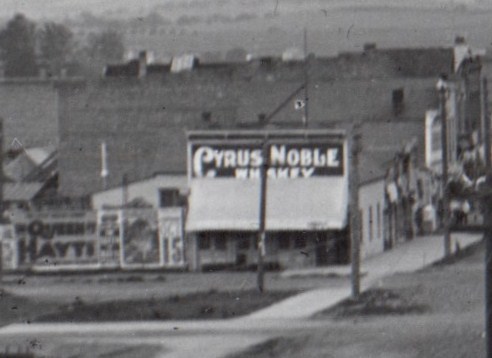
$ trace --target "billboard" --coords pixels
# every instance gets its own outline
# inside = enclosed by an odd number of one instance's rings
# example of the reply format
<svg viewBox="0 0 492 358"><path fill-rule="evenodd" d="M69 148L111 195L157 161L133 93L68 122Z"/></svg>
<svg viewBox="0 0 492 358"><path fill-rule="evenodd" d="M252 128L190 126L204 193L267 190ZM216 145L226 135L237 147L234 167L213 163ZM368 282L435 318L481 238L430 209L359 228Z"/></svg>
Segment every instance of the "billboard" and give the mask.
<svg viewBox="0 0 492 358"><path fill-rule="evenodd" d="M0 232L1 256L0 260L1 264L0 270L13 270L17 269L18 265L18 261L17 242L15 239L15 234L13 225L9 224L0 225Z"/></svg>
<svg viewBox="0 0 492 358"><path fill-rule="evenodd" d="M98 211L97 216L98 247L98 261L100 266L109 268L114 267L119 267L120 263L120 243L121 221L121 210L113 209L103 209Z"/></svg>
<svg viewBox="0 0 492 358"><path fill-rule="evenodd" d="M325 130L316 130L263 132L259 131L213 131L188 133L188 176L190 184L189 210L185 227L188 232L222 230L239 230L254 231L258 229L259 221L259 194L261 167L266 166L267 187L266 192L266 230L311 230L342 229L346 226L348 197L347 143L345 133L341 131Z"/></svg>
<svg viewBox="0 0 492 358"><path fill-rule="evenodd" d="M95 212L38 212L15 215L13 219L14 232L17 245L16 252L18 256L18 268L55 269L62 269L68 266L72 268L94 265L98 264L97 247L96 218Z"/></svg>
<svg viewBox="0 0 492 358"><path fill-rule="evenodd" d="M343 161L343 147L341 143L306 142L301 141L288 143L267 143L267 153L268 167L267 174L269 178L307 178L317 176L343 175L344 168ZM260 177L260 169L264 160L262 153L262 144L257 142L243 143L199 143L191 143L192 177L223 177L243 179L255 179Z"/></svg>
<svg viewBox="0 0 492 358"><path fill-rule="evenodd" d="M106 208L98 211L80 212L41 212L16 214L12 223L0 226L1 268L5 270L65 270L118 268L135 269L163 267L181 267L185 265L184 247L183 208L155 209L127 208Z"/></svg>
<svg viewBox="0 0 492 358"><path fill-rule="evenodd" d="M184 246L183 217L183 210L180 208L171 208L169 209L160 209L158 212L158 217L159 233L161 249L161 263L163 266L178 267L185 265Z"/></svg>
<svg viewBox="0 0 492 358"><path fill-rule="evenodd" d="M121 249L121 263L122 267L155 267L160 266L160 249L156 213L155 209L125 209L121 211L123 225L120 245Z"/></svg>

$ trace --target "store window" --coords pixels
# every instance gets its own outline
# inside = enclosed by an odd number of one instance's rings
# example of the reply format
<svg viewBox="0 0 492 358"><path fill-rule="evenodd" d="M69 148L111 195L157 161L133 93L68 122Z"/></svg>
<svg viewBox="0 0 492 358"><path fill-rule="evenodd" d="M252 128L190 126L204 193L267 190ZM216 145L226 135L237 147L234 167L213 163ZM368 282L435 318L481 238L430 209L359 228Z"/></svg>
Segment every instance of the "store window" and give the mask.
<svg viewBox="0 0 492 358"><path fill-rule="evenodd" d="M162 208L171 207L175 207L180 206L180 199L179 190L174 188L168 188L164 189L160 189L159 191L160 201L160 207Z"/></svg>
<svg viewBox="0 0 492 358"><path fill-rule="evenodd" d="M208 233L200 233L198 237L198 246L200 250L209 250L211 247L211 241L210 234Z"/></svg>
<svg viewBox="0 0 492 358"><path fill-rule="evenodd" d="M237 239L237 248L241 250L249 250L250 248L250 241L251 243L250 236L248 235L239 235Z"/></svg>
<svg viewBox="0 0 492 358"><path fill-rule="evenodd" d="M303 248L305 248L307 245L307 240L306 236L301 233L300 233L296 235L294 241L294 248L298 249Z"/></svg>
<svg viewBox="0 0 492 358"><path fill-rule="evenodd" d="M284 235L278 234L277 237L278 244L278 248L281 250L286 250L290 249L290 241L291 243L290 236L288 235Z"/></svg>
<svg viewBox="0 0 492 358"><path fill-rule="evenodd" d="M225 251L227 247L227 240L226 235L221 233L222 234L217 234L217 235L214 240L215 242L215 248L216 250Z"/></svg>

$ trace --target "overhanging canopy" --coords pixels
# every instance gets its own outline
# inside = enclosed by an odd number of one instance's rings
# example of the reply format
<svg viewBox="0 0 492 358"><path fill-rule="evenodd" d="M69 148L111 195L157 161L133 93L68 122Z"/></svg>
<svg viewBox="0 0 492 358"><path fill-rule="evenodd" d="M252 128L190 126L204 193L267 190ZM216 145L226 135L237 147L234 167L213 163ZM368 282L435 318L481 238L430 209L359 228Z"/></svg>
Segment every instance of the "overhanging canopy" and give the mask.
<svg viewBox="0 0 492 358"><path fill-rule="evenodd" d="M348 193L347 177L337 176L293 179L268 179L267 186L266 230L272 231L289 230L313 230L344 229L347 223ZM259 228L259 191L260 181L255 179L204 178L191 179L191 190L186 228L187 232L222 230L253 231Z"/></svg>

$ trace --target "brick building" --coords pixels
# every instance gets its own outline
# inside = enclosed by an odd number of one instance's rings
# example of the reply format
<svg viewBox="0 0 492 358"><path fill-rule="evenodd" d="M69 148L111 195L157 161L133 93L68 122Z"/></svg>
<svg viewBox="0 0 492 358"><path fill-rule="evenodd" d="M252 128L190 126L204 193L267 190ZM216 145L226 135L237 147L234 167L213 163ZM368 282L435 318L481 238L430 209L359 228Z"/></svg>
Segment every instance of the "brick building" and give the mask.
<svg viewBox="0 0 492 358"><path fill-rule="evenodd" d="M60 171L60 192L64 195L85 195L101 189L101 142L107 143L108 187L120 186L124 173L132 181L148 178L156 173L185 174L186 150L185 130L248 128L302 128L303 112L295 109L294 102L304 99L303 83L308 76L309 128L345 127L345 123L353 121L421 122L427 108L437 108L436 80L441 73L454 74L454 53L452 48L414 49L378 49L368 46L364 52L342 54L334 58L315 58L311 56L305 61L286 62L276 58L265 58L237 64L203 64L193 60L188 68L173 69L171 65L147 64L144 57L126 64L106 68L106 77L96 81L62 82L58 84L59 105Z"/></svg>

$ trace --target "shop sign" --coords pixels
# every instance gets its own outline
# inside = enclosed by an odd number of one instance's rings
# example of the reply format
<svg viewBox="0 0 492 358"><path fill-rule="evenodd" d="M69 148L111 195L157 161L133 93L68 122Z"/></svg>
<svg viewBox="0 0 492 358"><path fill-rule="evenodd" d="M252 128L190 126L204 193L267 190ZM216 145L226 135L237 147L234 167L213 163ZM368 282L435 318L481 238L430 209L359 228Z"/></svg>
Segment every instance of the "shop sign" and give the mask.
<svg viewBox="0 0 492 358"><path fill-rule="evenodd" d="M268 163L267 174L269 178L287 179L292 178L307 178L319 176L340 176L344 174L343 157L343 145L339 143L299 143L280 144L272 143L267 147ZM242 179L254 179L260 177L260 169L263 164L262 150L260 145L236 144L231 143L215 144L201 144L193 143L191 147L192 159L192 177L224 177Z"/></svg>

